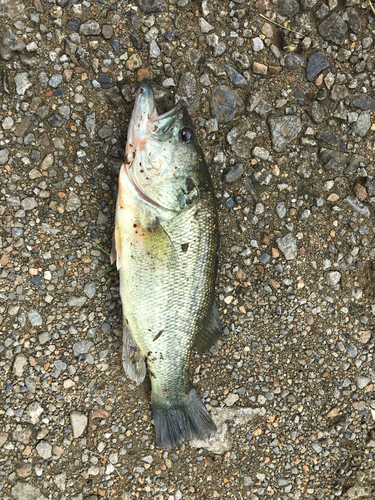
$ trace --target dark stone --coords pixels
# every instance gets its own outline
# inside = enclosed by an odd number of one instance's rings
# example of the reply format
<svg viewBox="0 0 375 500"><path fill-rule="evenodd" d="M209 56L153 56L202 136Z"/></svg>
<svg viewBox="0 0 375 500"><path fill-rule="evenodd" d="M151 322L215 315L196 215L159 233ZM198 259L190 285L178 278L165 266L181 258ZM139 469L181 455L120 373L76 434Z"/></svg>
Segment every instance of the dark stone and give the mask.
<svg viewBox="0 0 375 500"><path fill-rule="evenodd" d="M236 91L232 90L228 87L224 85L220 85L212 90L211 101L210 99L211 116L216 119L221 123L225 123L231 120L237 114L243 111L245 105L243 101Z"/></svg>
<svg viewBox="0 0 375 500"><path fill-rule="evenodd" d="M113 39L111 40L109 41L111 42L109 42L112 48L116 55L118 55L120 46L119 47L119 42L117 40Z"/></svg>
<svg viewBox="0 0 375 500"><path fill-rule="evenodd" d="M57 3L60 7L64 8L68 5L70 0L57 0Z"/></svg>
<svg viewBox="0 0 375 500"><path fill-rule="evenodd" d="M73 18L69 20L66 25L67 29L74 32L78 32L81 25L81 20L78 18Z"/></svg>
<svg viewBox="0 0 375 500"><path fill-rule="evenodd" d="M316 52L309 57L306 70L306 77L308 81L311 81L322 71L329 66L329 62L327 58L320 52Z"/></svg>
<svg viewBox="0 0 375 500"><path fill-rule="evenodd" d="M31 283L35 285L40 286L42 284L42 280L40 276L38 275L34 276L30 279L30 281Z"/></svg>
<svg viewBox="0 0 375 500"><path fill-rule="evenodd" d="M240 87L243 87L247 85L247 80L233 68L225 64L223 66L225 70L229 76L233 84Z"/></svg>
<svg viewBox="0 0 375 500"><path fill-rule="evenodd" d="M59 88L58 88L54 91L53 95L56 97L63 95L63 89Z"/></svg>
<svg viewBox="0 0 375 500"><path fill-rule="evenodd" d="M231 183L239 179L243 174L243 164L239 163L236 163L235 165L227 169L223 176L223 181L226 182Z"/></svg>
<svg viewBox="0 0 375 500"><path fill-rule="evenodd" d="M306 110L309 116L314 123L318 124L322 122L325 118L325 110L324 106L315 101L314 100L306 109Z"/></svg>
<svg viewBox="0 0 375 500"><path fill-rule="evenodd" d="M63 120L61 116L57 114L53 114L48 120L48 121L52 127L61 127L63 123Z"/></svg>
<svg viewBox="0 0 375 500"><path fill-rule="evenodd" d="M30 157L32 160L36 160L40 158L40 154L39 150L33 149L31 151Z"/></svg>
<svg viewBox="0 0 375 500"><path fill-rule="evenodd" d="M266 264L270 262L271 261L271 257L268 253L264 253L259 257L259 261L263 264Z"/></svg>
<svg viewBox="0 0 375 500"><path fill-rule="evenodd" d="M290 53L286 56L285 61L285 67L289 70L295 70L299 69L304 66L305 66L305 62L304 58L294 53Z"/></svg>
<svg viewBox="0 0 375 500"><path fill-rule="evenodd" d="M336 13L332 13L329 17L318 26L318 30L321 36L326 40L328 40L340 45L344 42L346 31L347 33L347 26L346 24L340 15Z"/></svg>
<svg viewBox="0 0 375 500"><path fill-rule="evenodd" d="M354 95L350 97L350 102L349 106L353 108L357 108L363 111L366 110L375 110L375 101L373 98L366 94L354 94Z"/></svg>
<svg viewBox="0 0 375 500"><path fill-rule="evenodd" d="M375 179L368 183L367 190L368 194L370 197L375 196Z"/></svg>
<svg viewBox="0 0 375 500"><path fill-rule="evenodd" d="M355 33L360 33L362 28L362 22L360 17L355 8L351 7L346 10L346 13L348 17L348 25L351 31Z"/></svg>
<svg viewBox="0 0 375 500"><path fill-rule="evenodd" d="M169 29L165 34L165 39L169 40L167 41L172 41L176 40L176 35L174 35Z"/></svg>
<svg viewBox="0 0 375 500"><path fill-rule="evenodd" d="M136 49L141 50L142 48L142 43L141 39L137 33L131 33L130 36L130 40L133 45Z"/></svg>
<svg viewBox="0 0 375 500"><path fill-rule="evenodd" d="M135 0L135 2L143 12L147 14L164 12L167 8L166 2L163 0Z"/></svg>
<svg viewBox="0 0 375 500"><path fill-rule="evenodd" d="M297 0L282 0L279 6L279 12L281 15L289 17L289 18L293 16L299 12L299 4Z"/></svg>
<svg viewBox="0 0 375 500"><path fill-rule="evenodd" d="M101 72L99 76L99 82L102 84L108 84L110 81L110 76L108 74Z"/></svg>
<svg viewBox="0 0 375 500"><path fill-rule="evenodd" d="M368 162L367 158L363 156L357 154L353 154L346 169L344 173L347 175L351 175L355 174L358 168L366 166Z"/></svg>
<svg viewBox="0 0 375 500"><path fill-rule="evenodd" d="M320 140L329 144L336 147L340 145L340 140L339 138L333 131L329 130L322 130L317 133L315 137L319 140Z"/></svg>
<svg viewBox="0 0 375 500"><path fill-rule="evenodd" d="M349 154L323 148L322 148L320 152L320 157L326 169L336 171L334 172L343 173L344 169L349 161Z"/></svg>

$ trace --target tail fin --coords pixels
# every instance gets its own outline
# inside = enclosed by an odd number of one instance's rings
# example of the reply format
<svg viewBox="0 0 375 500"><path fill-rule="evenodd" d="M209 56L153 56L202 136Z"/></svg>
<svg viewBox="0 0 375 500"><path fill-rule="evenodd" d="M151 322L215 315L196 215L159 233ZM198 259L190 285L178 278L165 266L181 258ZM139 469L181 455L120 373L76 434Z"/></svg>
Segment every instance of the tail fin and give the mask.
<svg viewBox="0 0 375 500"><path fill-rule="evenodd" d="M195 438L200 439L205 439L215 434L217 429L198 394L192 387L184 398L173 402L167 401L159 402L156 397L152 397L152 407L155 423L155 427L157 443L160 448L170 449L174 447L185 438L191 439Z"/></svg>

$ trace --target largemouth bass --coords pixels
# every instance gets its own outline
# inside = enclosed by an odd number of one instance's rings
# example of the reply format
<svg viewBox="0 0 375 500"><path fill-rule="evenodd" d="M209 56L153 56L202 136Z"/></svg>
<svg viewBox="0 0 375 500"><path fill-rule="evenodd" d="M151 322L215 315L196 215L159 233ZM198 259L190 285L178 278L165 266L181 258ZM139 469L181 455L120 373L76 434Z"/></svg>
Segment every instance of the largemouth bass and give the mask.
<svg viewBox="0 0 375 500"><path fill-rule="evenodd" d="M120 170L113 246L111 260L116 262L120 277L120 293L123 311L123 365L128 376L138 384L142 382L148 369L152 388L151 399L157 442L161 448L172 448L184 438L206 438L216 433L216 427L189 379L189 363L192 350L195 346L201 349L209 348L221 334L220 321L214 297L214 287L217 270L218 232L217 215L211 178L196 136L192 122L185 107L181 105L162 115L157 114L151 82L144 80L140 86L130 122L124 162Z"/></svg>

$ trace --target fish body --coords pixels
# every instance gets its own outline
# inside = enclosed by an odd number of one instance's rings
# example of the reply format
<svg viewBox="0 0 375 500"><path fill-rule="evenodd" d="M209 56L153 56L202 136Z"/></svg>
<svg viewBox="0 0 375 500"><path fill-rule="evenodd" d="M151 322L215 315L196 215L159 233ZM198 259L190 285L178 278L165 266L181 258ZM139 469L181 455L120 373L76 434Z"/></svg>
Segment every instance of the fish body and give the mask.
<svg viewBox="0 0 375 500"><path fill-rule="evenodd" d="M156 111L151 83L146 80L141 83L130 122L124 163L120 169L112 258L116 263L120 277L120 293L123 311L123 365L128 376L137 383L142 383L148 368L152 387L151 400L158 446L169 449L185 438L206 438L216 433L216 427L189 379L189 362L193 347L206 348L213 344L222 333L214 296L214 287L217 269L218 236L217 215L211 179L191 121L185 107L180 106L159 117Z"/></svg>

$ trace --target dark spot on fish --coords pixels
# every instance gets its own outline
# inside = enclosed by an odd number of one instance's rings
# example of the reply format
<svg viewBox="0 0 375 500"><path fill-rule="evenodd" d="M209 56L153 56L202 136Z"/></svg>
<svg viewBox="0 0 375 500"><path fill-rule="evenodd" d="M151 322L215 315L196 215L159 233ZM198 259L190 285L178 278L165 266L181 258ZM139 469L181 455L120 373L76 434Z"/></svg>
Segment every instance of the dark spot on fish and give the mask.
<svg viewBox="0 0 375 500"><path fill-rule="evenodd" d="M161 330L154 338L153 341L155 341L161 336L164 331L165 330Z"/></svg>
<svg viewBox="0 0 375 500"><path fill-rule="evenodd" d="M133 227L137 227L137 224L133 224Z"/></svg>
<svg viewBox="0 0 375 500"><path fill-rule="evenodd" d="M149 373L151 377L156 378L155 374L148 368Z"/></svg>
<svg viewBox="0 0 375 500"><path fill-rule="evenodd" d="M182 252L187 252L189 245L189 243L185 243L181 245Z"/></svg>
<svg viewBox="0 0 375 500"><path fill-rule="evenodd" d="M140 173L144 173L144 169L143 171L141 168Z"/></svg>
<svg viewBox="0 0 375 500"><path fill-rule="evenodd" d="M163 389L162 392L166 393L167 391L168 393L168 389Z"/></svg>
<svg viewBox="0 0 375 500"><path fill-rule="evenodd" d="M150 350L147 354L147 357L150 357L152 353Z"/></svg>
<svg viewBox="0 0 375 500"><path fill-rule="evenodd" d="M188 177L185 182L186 182L186 186L188 194L189 194L194 190L195 186L195 185L191 178Z"/></svg>
<svg viewBox="0 0 375 500"><path fill-rule="evenodd" d="M152 233L153 231L151 227L149 227L147 228L148 232Z"/></svg>
<svg viewBox="0 0 375 500"><path fill-rule="evenodd" d="M163 360L164 358L162 353L160 353L160 359Z"/></svg>
<svg viewBox="0 0 375 500"><path fill-rule="evenodd" d="M197 210L194 215L195 218L197 218L200 212L200 210Z"/></svg>

